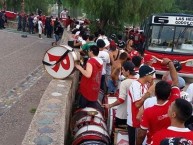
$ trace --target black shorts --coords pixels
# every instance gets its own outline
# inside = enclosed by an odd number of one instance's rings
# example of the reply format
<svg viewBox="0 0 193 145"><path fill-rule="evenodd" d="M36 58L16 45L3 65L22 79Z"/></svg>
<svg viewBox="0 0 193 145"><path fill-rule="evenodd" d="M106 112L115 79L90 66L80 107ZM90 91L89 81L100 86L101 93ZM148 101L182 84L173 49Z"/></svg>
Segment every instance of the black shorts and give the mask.
<svg viewBox="0 0 193 145"><path fill-rule="evenodd" d="M98 110L99 110L102 114L104 110L100 104L96 101L91 101L87 100L84 96L80 95L79 102L79 107L81 108L90 107L94 108Z"/></svg>
<svg viewBox="0 0 193 145"><path fill-rule="evenodd" d="M122 128L122 127L121 127L122 125L125 125L125 126L127 125L127 119L119 119L119 118L115 117L115 125L117 128ZM121 126L120 126L121 125ZM124 127L123 128L124 128Z"/></svg>

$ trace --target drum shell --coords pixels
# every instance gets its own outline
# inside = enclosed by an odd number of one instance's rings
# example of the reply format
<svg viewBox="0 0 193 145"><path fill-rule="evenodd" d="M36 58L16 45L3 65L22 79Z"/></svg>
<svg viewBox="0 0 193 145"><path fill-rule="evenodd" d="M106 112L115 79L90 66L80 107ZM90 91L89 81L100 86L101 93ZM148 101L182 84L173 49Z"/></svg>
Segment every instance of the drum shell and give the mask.
<svg viewBox="0 0 193 145"><path fill-rule="evenodd" d="M84 126L77 131L74 137L74 140L73 145L79 145L79 144L84 142L87 141L93 140L94 141L101 141L107 144L109 144L110 138L109 140L109 136L106 130L103 128L97 125L86 125Z"/></svg>

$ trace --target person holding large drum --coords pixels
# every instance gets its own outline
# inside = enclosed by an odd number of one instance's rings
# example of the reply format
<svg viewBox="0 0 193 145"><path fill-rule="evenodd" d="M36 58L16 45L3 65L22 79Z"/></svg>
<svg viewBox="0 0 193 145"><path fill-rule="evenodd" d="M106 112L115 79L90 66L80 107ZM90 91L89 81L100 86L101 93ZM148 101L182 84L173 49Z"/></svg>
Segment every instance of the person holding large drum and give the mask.
<svg viewBox="0 0 193 145"><path fill-rule="evenodd" d="M97 46L93 45L91 47L90 45L90 50L88 51L89 59L86 64L86 69L85 69L81 66L77 64L74 66L82 73L82 77L80 83L79 89L81 94L79 104L80 108L88 107L92 107L97 109L101 109L101 107L97 101L99 92L100 90L100 84L102 72L103 65L103 61L98 57L97 57L99 53L99 49Z"/></svg>

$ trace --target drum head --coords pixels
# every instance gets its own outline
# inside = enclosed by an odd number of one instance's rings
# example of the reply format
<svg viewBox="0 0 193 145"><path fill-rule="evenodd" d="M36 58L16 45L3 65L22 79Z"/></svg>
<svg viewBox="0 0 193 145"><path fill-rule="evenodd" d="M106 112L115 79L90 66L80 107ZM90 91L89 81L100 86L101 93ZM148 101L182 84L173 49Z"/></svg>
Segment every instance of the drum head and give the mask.
<svg viewBox="0 0 193 145"><path fill-rule="evenodd" d="M74 60L73 56L71 52L68 53L65 58L58 63L59 64L54 65L60 58L68 49L67 47L63 46L55 46L57 47L53 47L47 51L43 59L43 61L53 65L54 66L44 65L44 66L47 72L53 77L57 79L63 79L67 77L73 72L74 68Z"/></svg>

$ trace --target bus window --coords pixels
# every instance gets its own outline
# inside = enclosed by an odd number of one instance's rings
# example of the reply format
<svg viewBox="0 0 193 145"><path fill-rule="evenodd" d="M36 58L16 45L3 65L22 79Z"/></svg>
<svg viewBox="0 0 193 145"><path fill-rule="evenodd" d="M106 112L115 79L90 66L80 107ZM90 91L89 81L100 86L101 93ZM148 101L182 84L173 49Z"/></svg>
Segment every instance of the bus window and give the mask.
<svg viewBox="0 0 193 145"><path fill-rule="evenodd" d="M172 26L152 26L152 30L150 36L151 34L151 39L149 40L151 40L149 44L149 50L160 51L170 51L170 53L172 49L172 45L174 34L174 27Z"/></svg>
<svg viewBox="0 0 193 145"><path fill-rule="evenodd" d="M152 25L150 29L151 29L150 33L150 38L149 43L148 50L159 51L157 52L174 53L184 53L193 54L193 28L187 27L182 27L168 26L164 26L158 25L160 26Z"/></svg>
<svg viewBox="0 0 193 145"><path fill-rule="evenodd" d="M174 46L173 52L178 53L182 53L193 54L193 28L185 27L176 27L176 32L175 39L174 44L175 42L175 48Z"/></svg>

